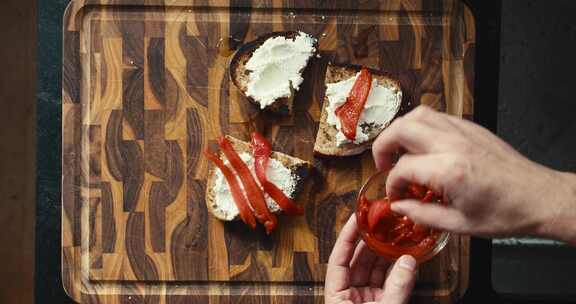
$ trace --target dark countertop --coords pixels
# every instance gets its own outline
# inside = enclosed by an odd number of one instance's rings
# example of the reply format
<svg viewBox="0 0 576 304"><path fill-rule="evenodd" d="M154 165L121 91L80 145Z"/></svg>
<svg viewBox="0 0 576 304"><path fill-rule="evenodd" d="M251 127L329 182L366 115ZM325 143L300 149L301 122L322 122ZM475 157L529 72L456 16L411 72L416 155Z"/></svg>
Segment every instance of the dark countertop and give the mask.
<svg viewBox="0 0 576 304"><path fill-rule="evenodd" d="M35 290L37 303L74 303L65 293L61 284L60 263L61 202L60 195L61 169L61 147L60 143L61 137L61 43L62 15L69 0L38 0L38 59L37 67L38 77L37 88L38 92L37 113L38 124L37 129L37 202Z"/></svg>
<svg viewBox="0 0 576 304"><path fill-rule="evenodd" d="M487 21L483 32L478 31L482 42L478 50L483 53L482 46L488 55L481 57L477 67L483 86L478 87L477 112L481 123L495 128L497 117L498 134L532 159L558 169L575 171L576 167L576 143L572 135L576 129L576 120L572 119L574 104L570 90L573 85L571 68L576 62L570 56L576 53L576 25L572 24L576 3L569 0L554 1L554 7L547 1L507 0L503 1L500 83L500 95L489 87L498 81L497 73L489 72L494 70L494 58L498 59L499 27L494 27L500 20L493 15L499 11L498 1L471 1L484 9L477 17ZM61 59L61 38L62 16L68 0L38 0L38 129L38 152L36 252L36 303L73 303L66 295L62 287L60 275L60 195ZM472 247L471 283L474 287L467 302L477 302L483 296L487 296L490 288L490 241L475 240Z"/></svg>

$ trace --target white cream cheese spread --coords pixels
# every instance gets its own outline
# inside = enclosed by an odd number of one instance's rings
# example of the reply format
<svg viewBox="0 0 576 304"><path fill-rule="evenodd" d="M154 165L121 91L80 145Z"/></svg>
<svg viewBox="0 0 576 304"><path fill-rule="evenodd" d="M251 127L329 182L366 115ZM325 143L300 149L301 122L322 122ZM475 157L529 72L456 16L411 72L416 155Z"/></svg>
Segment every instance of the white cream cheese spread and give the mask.
<svg viewBox="0 0 576 304"><path fill-rule="evenodd" d="M231 220L239 215L239 211L233 198L228 184L224 176L220 170L216 170L215 175L214 192L215 196L214 203L214 208L219 210L225 215L226 219ZM266 173L268 180L282 190L284 194L291 198L295 191L297 185L298 179L292 172L279 161L270 157ZM254 169L254 158L248 153L244 152L239 154L240 157L250 169L254 178L258 184L260 184L256 176ZM268 206L271 212L276 212L281 209L277 204L267 193L263 192ZM224 160L225 165L229 165L228 160ZM240 187L244 189L242 184L240 182Z"/></svg>
<svg viewBox="0 0 576 304"><path fill-rule="evenodd" d="M246 69L250 72L248 81L246 94L251 97L260 104L260 108L264 109L279 98L288 97L292 94L292 90L298 91L303 80L301 73L316 50L314 46L316 39L309 35L303 32L299 32L299 34L293 39L280 36L267 39L264 43L255 50L246 64Z"/></svg>
<svg viewBox="0 0 576 304"><path fill-rule="evenodd" d="M379 84L377 79L373 78L371 88L362 113L358 122L355 139L352 141L356 144L360 144L370 139L370 130L382 130L388 125L397 113L401 103L403 93L395 88ZM327 107L327 123L335 127L338 131L336 136L337 146L341 146L351 142L341 131L340 119L336 116L335 111L340 105L344 104L359 74L358 72L356 75L347 79L334 83L327 83L326 95L329 103Z"/></svg>

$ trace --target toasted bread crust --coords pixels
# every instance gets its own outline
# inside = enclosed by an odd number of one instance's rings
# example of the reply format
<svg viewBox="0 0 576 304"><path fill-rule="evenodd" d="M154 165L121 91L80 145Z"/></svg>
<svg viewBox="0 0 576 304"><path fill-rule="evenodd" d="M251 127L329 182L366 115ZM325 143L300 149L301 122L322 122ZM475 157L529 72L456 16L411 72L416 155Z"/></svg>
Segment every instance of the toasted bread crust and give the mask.
<svg viewBox="0 0 576 304"><path fill-rule="evenodd" d="M263 44L268 39L281 36L287 38L293 39L300 34L296 31L286 31L284 32L273 32L265 34L250 42L243 45L236 51L231 60L229 66L229 71L230 78L234 84L249 101L260 107L260 104L250 96L246 95L249 72L246 70L245 66L247 62L252 56L255 50ZM264 109L282 115L288 115L292 113L294 96L277 99L275 102Z"/></svg>
<svg viewBox="0 0 576 304"><path fill-rule="evenodd" d="M308 162L288 155L280 152L272 152L270 157L281 162L298 178L295 190L290 196L294 198L303 187L305 178L308 176L313 166ZM217 218L223 221L239 220L239 216L237 215L233 218L226 217L226 214L221 213L217 207L217 203L215 200L215 195L213 191L215 184L215 176L217 167L211 165L208 173L207 180L206 194L205 198L207 209ZM251 153L251 147L249 143L227 135L226 137L231 143L234 148L238 153L245 152ZM219 155L223 160L225 157L222 152Z"/></svg>
<svg viewBox="0 0 576 304"><path fill-rule="evenodd" d="M350 156L360 154L367 150L371 149L372 143L382 130L376 130L370 134L370 139L367 141L358 145L353 143L349 143L339 147L336 144L336 139L337 129L326 122L328 114L327 112L328 100L327 96L324 96L320 122L314 148L314 155L322 157L335 157ZM339 65L332 64L328 66L325 78L325 83L335 83L352 77L361 70L362 66L349 64ZM390 74L384 71L367 68L380 84L387 85L401 90L400 83L396 80L390 77ZM395 116L398 115L399 109Z"/></svg>

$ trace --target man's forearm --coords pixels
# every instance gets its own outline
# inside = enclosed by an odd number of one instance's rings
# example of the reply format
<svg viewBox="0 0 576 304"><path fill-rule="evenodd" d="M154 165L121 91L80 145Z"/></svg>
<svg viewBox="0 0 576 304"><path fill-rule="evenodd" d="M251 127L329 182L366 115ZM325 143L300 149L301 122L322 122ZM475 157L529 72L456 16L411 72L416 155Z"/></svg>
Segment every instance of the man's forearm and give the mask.
<svg viewBox="0 0 576 304"><path fill-rule="evenodd" d="M542 201L542 212L543 216L537 232L538 236L554 239L576 246L576 174L570 173L559 172L559 183L557 186L558 191L547 201Z"/></svg>

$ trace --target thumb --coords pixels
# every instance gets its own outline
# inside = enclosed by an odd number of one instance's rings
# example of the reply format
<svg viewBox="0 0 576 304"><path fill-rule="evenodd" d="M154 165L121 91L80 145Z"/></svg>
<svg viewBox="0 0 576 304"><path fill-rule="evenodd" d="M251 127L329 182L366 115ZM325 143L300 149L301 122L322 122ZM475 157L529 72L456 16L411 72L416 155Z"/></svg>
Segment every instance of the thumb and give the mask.
<svg viewBox="0 0 576 304"><path fill-rule="evenodd" d="M430 204L424 203L414 200L401 200L403 201L398 201L391 204L391 210L397 213L405 215L415 222L423 225L443 230L456 231L462 230L462 222L463 222L461 213L457 210L451 207L438 204Z"/></svg>
<svg viewBox="0 0 576 304"><path fill-rule="evenodd" d="M394 304L404 304L408 302L414 285L416 275L417 261L411 256L406 255L402 256L394 263L384 284L384 290L379 303Z"/></svg>

